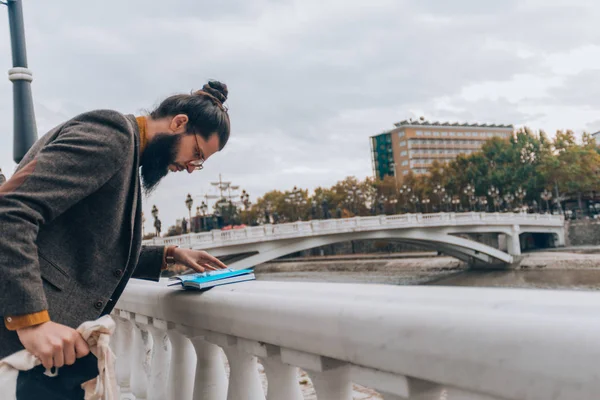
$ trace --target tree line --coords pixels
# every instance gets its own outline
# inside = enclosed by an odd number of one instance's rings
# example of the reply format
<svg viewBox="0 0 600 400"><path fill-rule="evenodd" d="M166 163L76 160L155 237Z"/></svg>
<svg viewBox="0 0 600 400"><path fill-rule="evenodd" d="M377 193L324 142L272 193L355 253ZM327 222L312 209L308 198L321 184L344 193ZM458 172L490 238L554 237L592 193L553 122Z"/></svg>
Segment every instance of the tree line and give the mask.
<svg viewBox="0 0 600 400"><path fill-rule="evenodd" d="M239 221L250 225L314 219L337 218L408 212L512 211L599 214L600 209L600 149L589 134L583 134L581 143L577 143L574 131L558 131L552 141L543 131L535 132L527 128L521 128L509 139L493 138L484 143L480 151L469 155L460 155L449 163L433 162L427 174L416 175L411 172L398 183L392 175L381 179L348 177L329 188L317 187L312 195L305 189L294 188L290 191L270 191L260 198L253 204L247 204L239 212Z"/></svg>

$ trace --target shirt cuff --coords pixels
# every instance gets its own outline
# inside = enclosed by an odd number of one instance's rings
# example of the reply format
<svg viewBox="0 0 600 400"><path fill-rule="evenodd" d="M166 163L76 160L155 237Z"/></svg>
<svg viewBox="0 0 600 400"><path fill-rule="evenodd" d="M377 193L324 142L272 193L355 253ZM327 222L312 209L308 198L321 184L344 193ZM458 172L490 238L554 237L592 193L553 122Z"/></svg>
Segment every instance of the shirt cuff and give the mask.
<svg viewBox="0 0 600 400"><path fill-rule="evenodd" d="M24 328L41 324L50 321L48 310L44 310L39 312L24 315L14 316L10 316L4 317L5 326L8 330L13 331Z"/></svg>

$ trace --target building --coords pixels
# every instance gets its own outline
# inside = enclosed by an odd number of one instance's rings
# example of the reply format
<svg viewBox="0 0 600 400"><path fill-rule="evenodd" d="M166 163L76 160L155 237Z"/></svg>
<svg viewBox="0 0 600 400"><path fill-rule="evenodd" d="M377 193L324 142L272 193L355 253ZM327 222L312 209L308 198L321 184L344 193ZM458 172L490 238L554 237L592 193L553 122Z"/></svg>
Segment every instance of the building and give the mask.
<svg viewBox="0 0 600 400"><path fill-rule="evenodd" d="M597 132L592 134L592 137L595 141L597 145L600 145L600 131Z"/></svg>
<svg viewBox="0 0 600 400"><path fill-rule="evenodd" d="M503 125L443 123L438 122L405 120L395 124L395 129L371 137L371 147L374 176L381 179L387 175L395 176L401 181L403 176L408 174L411 170L416 174L425 174L434 161L447 162L452 160L460 154L470 154L478 151L485 141L493 137L509 138L514 132L513 125Z"/></svg>

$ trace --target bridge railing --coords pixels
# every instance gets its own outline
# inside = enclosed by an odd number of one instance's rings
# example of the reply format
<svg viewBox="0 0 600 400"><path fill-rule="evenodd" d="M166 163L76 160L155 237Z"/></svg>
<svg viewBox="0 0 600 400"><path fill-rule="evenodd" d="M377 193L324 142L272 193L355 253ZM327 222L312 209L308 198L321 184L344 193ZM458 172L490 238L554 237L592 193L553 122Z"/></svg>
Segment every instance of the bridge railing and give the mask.
<svg viewBox="0 0 600 400"><path fill-rule="evenodd" d="M352 400L352 383L374 389L386 399L553 400L588 400L600 397L600 383L596 370L600 352L600 321L597 316L600 297L594 293L559 291L432 287L405 287L374 285L256 281L214 288L201 294L166 287L165 283L142 283L134 280L127 288L113 312L118 328L112 344L117 355L117 378L125 398L149 399L258 400L303 400L298 377L298 367L309 374L318 399ZM229 376L224 363L224 354L229 367Z"/></svg>
<svg viewBox="0 0 600 400"><path fill-rule="evenodd" d="M216 243L222 244L253 240L257 238L266 238L279 239L318 234L349 231L355 229L365 230L378 229L391 229L403 227L468 225L475 224L523 224L532 222L538 224L547 224L551 226L561 226L564 220L562 215L514 213L486 213L471 212L467 213L408 214L386 216L362 217L339 219L304 221L289 223L252 227L223 231L219 230L203 233L190 234L166 238L154 238L144 242L145 244L190 246L192 245L200 247Z"/></svg>

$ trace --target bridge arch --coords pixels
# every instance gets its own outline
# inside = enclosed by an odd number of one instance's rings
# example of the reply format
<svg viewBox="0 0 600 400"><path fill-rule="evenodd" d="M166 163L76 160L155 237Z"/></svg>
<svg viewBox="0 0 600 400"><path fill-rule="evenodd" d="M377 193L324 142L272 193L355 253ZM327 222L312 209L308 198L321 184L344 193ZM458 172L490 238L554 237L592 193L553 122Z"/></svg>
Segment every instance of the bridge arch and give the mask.
<svg viewBox="0 0 600 400"><path fill-rule="evenodd" d="M366 231L311 237L302 237L291 239L256 243L252 246L254 251L258 251L258 253L232 263L230 267L235 269L248 268L290 254L305 250L330 244L353 240L384 239L393 239L404 242L422 245L439 251L467 262L475 260L490 264L495 263L512 263L514 259L511 255L487 245L471 240L439 232L427 231L418 229Z"/></svg>

